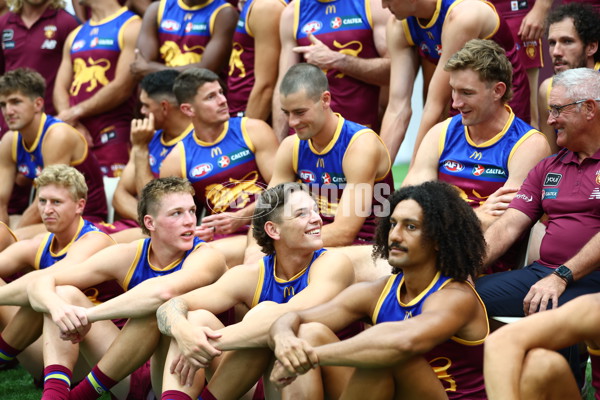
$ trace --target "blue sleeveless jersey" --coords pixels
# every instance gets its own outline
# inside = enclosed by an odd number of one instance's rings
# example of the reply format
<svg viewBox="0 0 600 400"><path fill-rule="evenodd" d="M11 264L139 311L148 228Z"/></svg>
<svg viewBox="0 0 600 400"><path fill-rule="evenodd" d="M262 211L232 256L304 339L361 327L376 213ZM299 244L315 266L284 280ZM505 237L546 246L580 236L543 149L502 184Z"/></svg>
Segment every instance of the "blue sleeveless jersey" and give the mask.
<svg viewBox="0 0 600 400"><path fill-rule="evenodd" d="M419 315L422 311L423 305L428 296L442 288L451 281L451 277L443 276L439 271L427 288L413 300L407 304L403 304L400 299L400 289L403 283L403 272L390 276L386 285L378 301L372 317L373 324L385 322L398 321L404 320Z"/></svg>
<svg viewBox="0 0 600 400"><path fill-rule="evenodd" d="M45 165L43 157L42 148L43 142L48 131L55 125L60 124L67 126L85 142L85 139L81 133L61 120L43 113L37 135L33 144L28 149L23 141L22 136L19 132L14 132L12 152L12 158L16 165L18 173L30 179L35 179L41 172ZM107 215L107 207L102 174L96 158L89 151L86 146L86 150L81 158L72 162L70 164L84 175L88 189L88 197L84 212L84 216L91 219L93 222L105 220Z"/></svg>
<svg viewBox="0 0 600 400"><path fill-rule="evenodd" d="M188 6L181 0L161 0L158 9L157 19L160 57L164 64L168 66L180 66L200 62L205 48L212 36L216 16L221 9L232 6L224 0L208 0L206 4L195 6Z"/></svg>
<svg viewBox="0 0 600 400"><path fill-rule="evenodd" d="M53 265L64 258L73 243L89 232L97 232L104 235L90 222L80 218L78 229L70 243L57 253L52 252L51 247L55 236L54 233L47 233L43 239L38 249L35 260L34 268L39 270L47 268Z"/></svg>
<svg viewBox="0 0 600 400"><path fill-rule="evenodd" d="M253 202L266 186L264 181L259 172L254 153L255 149L246 131L246 118L232 118L224 124L223 131L213 143L204 142L200 140L193 134L189 135L178 143L177 148L181 156L181 175L189 180L195 188L197 205L206 208L207 213L212 214L227 211L236 211Z"/></svg>
<svg viewBox="0 0 600 400"><path fill-rule="evenodd" d="M326 148L319 152L313 147L310 140L300 140L296 134L293 152L293 166L297 179L308 185L317 201L319 212L325 224L333 222L346 182L346 178L343 169L343 160L347 150L360 135L371 132L376 135L372 130L362 125L349 121L339 115L338 125L333 138ZM369 214L357 236L357 243L372 241L375 229L375 224L374 208L382 206L379 198L373 197L372 208ZM375 182L389 182L389 171L383 177L376 177Z"/></svg>
<svg viewBox="0 0 600 400"><path fill-rule="evenodd" d="M169 265L162 269L157 268L150 263L149 256L151 242L151 238L142 239L138 241L137 252L136 256L129 269L122 285L124 290L129 290L148 279L168 275L181 269L185 259L205 242L195 236L192 248L184 253L183 257L174 261Z"/></svg>
<svg viewBox="0 0 600 400"><path fill-rule="evenodd" d="M261 261L259 268L259 278L252 304L252 308L263 301L272 301L279 304L287 303L293 296L307 287L309 283L309 272L312 265L318 257L326 251L326 249L321 249L314 252L310 264L289 280L284 280L277 277L275 269L276 261L276 254L266 255Z"/></svg>
<svg viewBox="0 0 600 400"><path fill-rule="evenodd" d="M175 138L167 142L163 138L163 129L156 131L148 146L149 158L149 163L151 171L155 178L159 177L160 168L163 161L177 143L193 132L193 125L190 125L185 131Z"/></svg>
<svg viewBox="0 0 600 400"><path fill-rule="evenodd" d="M503 129L491 139L478 145L473 142L468 133L468 127L463 126L460 114L445 121L445 127L442 132L439 143L440 153L438 171L438 180L450 183L460 189L462 197L474 207L478 207L493 193L505 183L508 178L508 165L514 153L525 140L533 135L541 133L514 115L507 105L510 115Z"/></svg>
<svg viewBox="0 0 600 400"><path fill-rule="evenodd" d="M380 57L376 47L373 35L373 25L370 4L370 0L330 0L326 1L308 0L295 0L294 21L293 30L294 38L299 46L311 45L308 33L312 34L332 50L344 54L366 59ZM336 69L325 70L329 84L329 89L332 94L331 101L331 109L361 124L377 129L379 124L378 113L380 87L351 77Z"/></svg>

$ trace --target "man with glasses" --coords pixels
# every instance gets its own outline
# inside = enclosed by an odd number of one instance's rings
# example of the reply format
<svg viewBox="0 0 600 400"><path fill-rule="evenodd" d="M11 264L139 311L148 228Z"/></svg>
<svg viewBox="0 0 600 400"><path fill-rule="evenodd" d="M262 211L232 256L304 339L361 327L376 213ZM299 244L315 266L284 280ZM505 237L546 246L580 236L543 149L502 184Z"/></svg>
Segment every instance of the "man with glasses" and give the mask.
<svg viewBox="0 0 600 400"><path fill-rule="evenodd" d="M529 227L545 213L548 217L548 226L540 248L540 259L523 269L485 276L477 281L477 289L485 304L490 315L522 316L557 307L581 295L600 291L600 260L597 254L597 246L592 250L586 245L597 234L600 230L600 142L600 73L584 67L562 72L554 77L553 86L549 99L549 114L548 123L557 131L557 143L562 149L556 154L543 160L532 169L507 210L484 234L489 247L485 263L491 263L502 254L523 231Z"/></svg>

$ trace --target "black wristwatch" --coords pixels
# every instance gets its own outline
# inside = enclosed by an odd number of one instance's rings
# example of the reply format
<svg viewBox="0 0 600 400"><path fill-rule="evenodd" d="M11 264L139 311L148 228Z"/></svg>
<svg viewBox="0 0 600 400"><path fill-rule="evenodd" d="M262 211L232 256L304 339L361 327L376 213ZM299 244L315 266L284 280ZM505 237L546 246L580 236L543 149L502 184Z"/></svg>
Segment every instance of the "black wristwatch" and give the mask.
<svg viewBox="0 0 600 400"><path fill-rule="evenodd" d="M568 284L572 283L574 281L572 272L569 268L564 265L560 265L558 268L557 267L553 273L555 275L556 275L561 278Z"/></svg>

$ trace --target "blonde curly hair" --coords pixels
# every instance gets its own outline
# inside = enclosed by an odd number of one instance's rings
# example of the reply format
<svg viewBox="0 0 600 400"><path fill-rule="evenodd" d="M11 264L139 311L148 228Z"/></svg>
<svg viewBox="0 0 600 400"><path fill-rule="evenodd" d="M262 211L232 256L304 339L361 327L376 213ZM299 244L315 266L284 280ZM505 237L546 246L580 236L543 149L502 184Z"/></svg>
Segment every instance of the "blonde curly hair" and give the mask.
<svg viewBox="0 0 600 400"><path fill-rule="evenodd" d="M11 12L20 13L23 7L24 1L25 0L7 0L7 3ZM65 9L66 5L66 4L64 0L48 0L49 6L56 9L61 8Z"/></svg>

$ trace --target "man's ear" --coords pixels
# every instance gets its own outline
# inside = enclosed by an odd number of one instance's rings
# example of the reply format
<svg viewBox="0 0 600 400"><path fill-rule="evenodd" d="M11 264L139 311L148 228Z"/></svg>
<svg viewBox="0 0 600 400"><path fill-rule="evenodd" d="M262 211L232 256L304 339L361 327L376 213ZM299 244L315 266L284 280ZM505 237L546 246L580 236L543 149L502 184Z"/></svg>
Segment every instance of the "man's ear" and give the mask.
<svg viewBox="0 0 600 400"><path fill-rule="evenodd" d="M280 236L280 228L277 224L272 221L267 221L264 226L265 233L274 240L279 240Z"/></svg>
<svg viewBox="0 0 600 400"><path fill-rule="evenodd" d="M179 106L180 108L180 109L186 116L190 117L194 117L195 115L195 113L190 103L183 103Z"/></svg>
<svg viewBox="0 0 600 400"><path fill-rule="evenodd" d="M144 216L143 220L145 227L149 230L147 231L153 232L155 229L155 223L154 218L150 215L148 214Z"/></svg>

